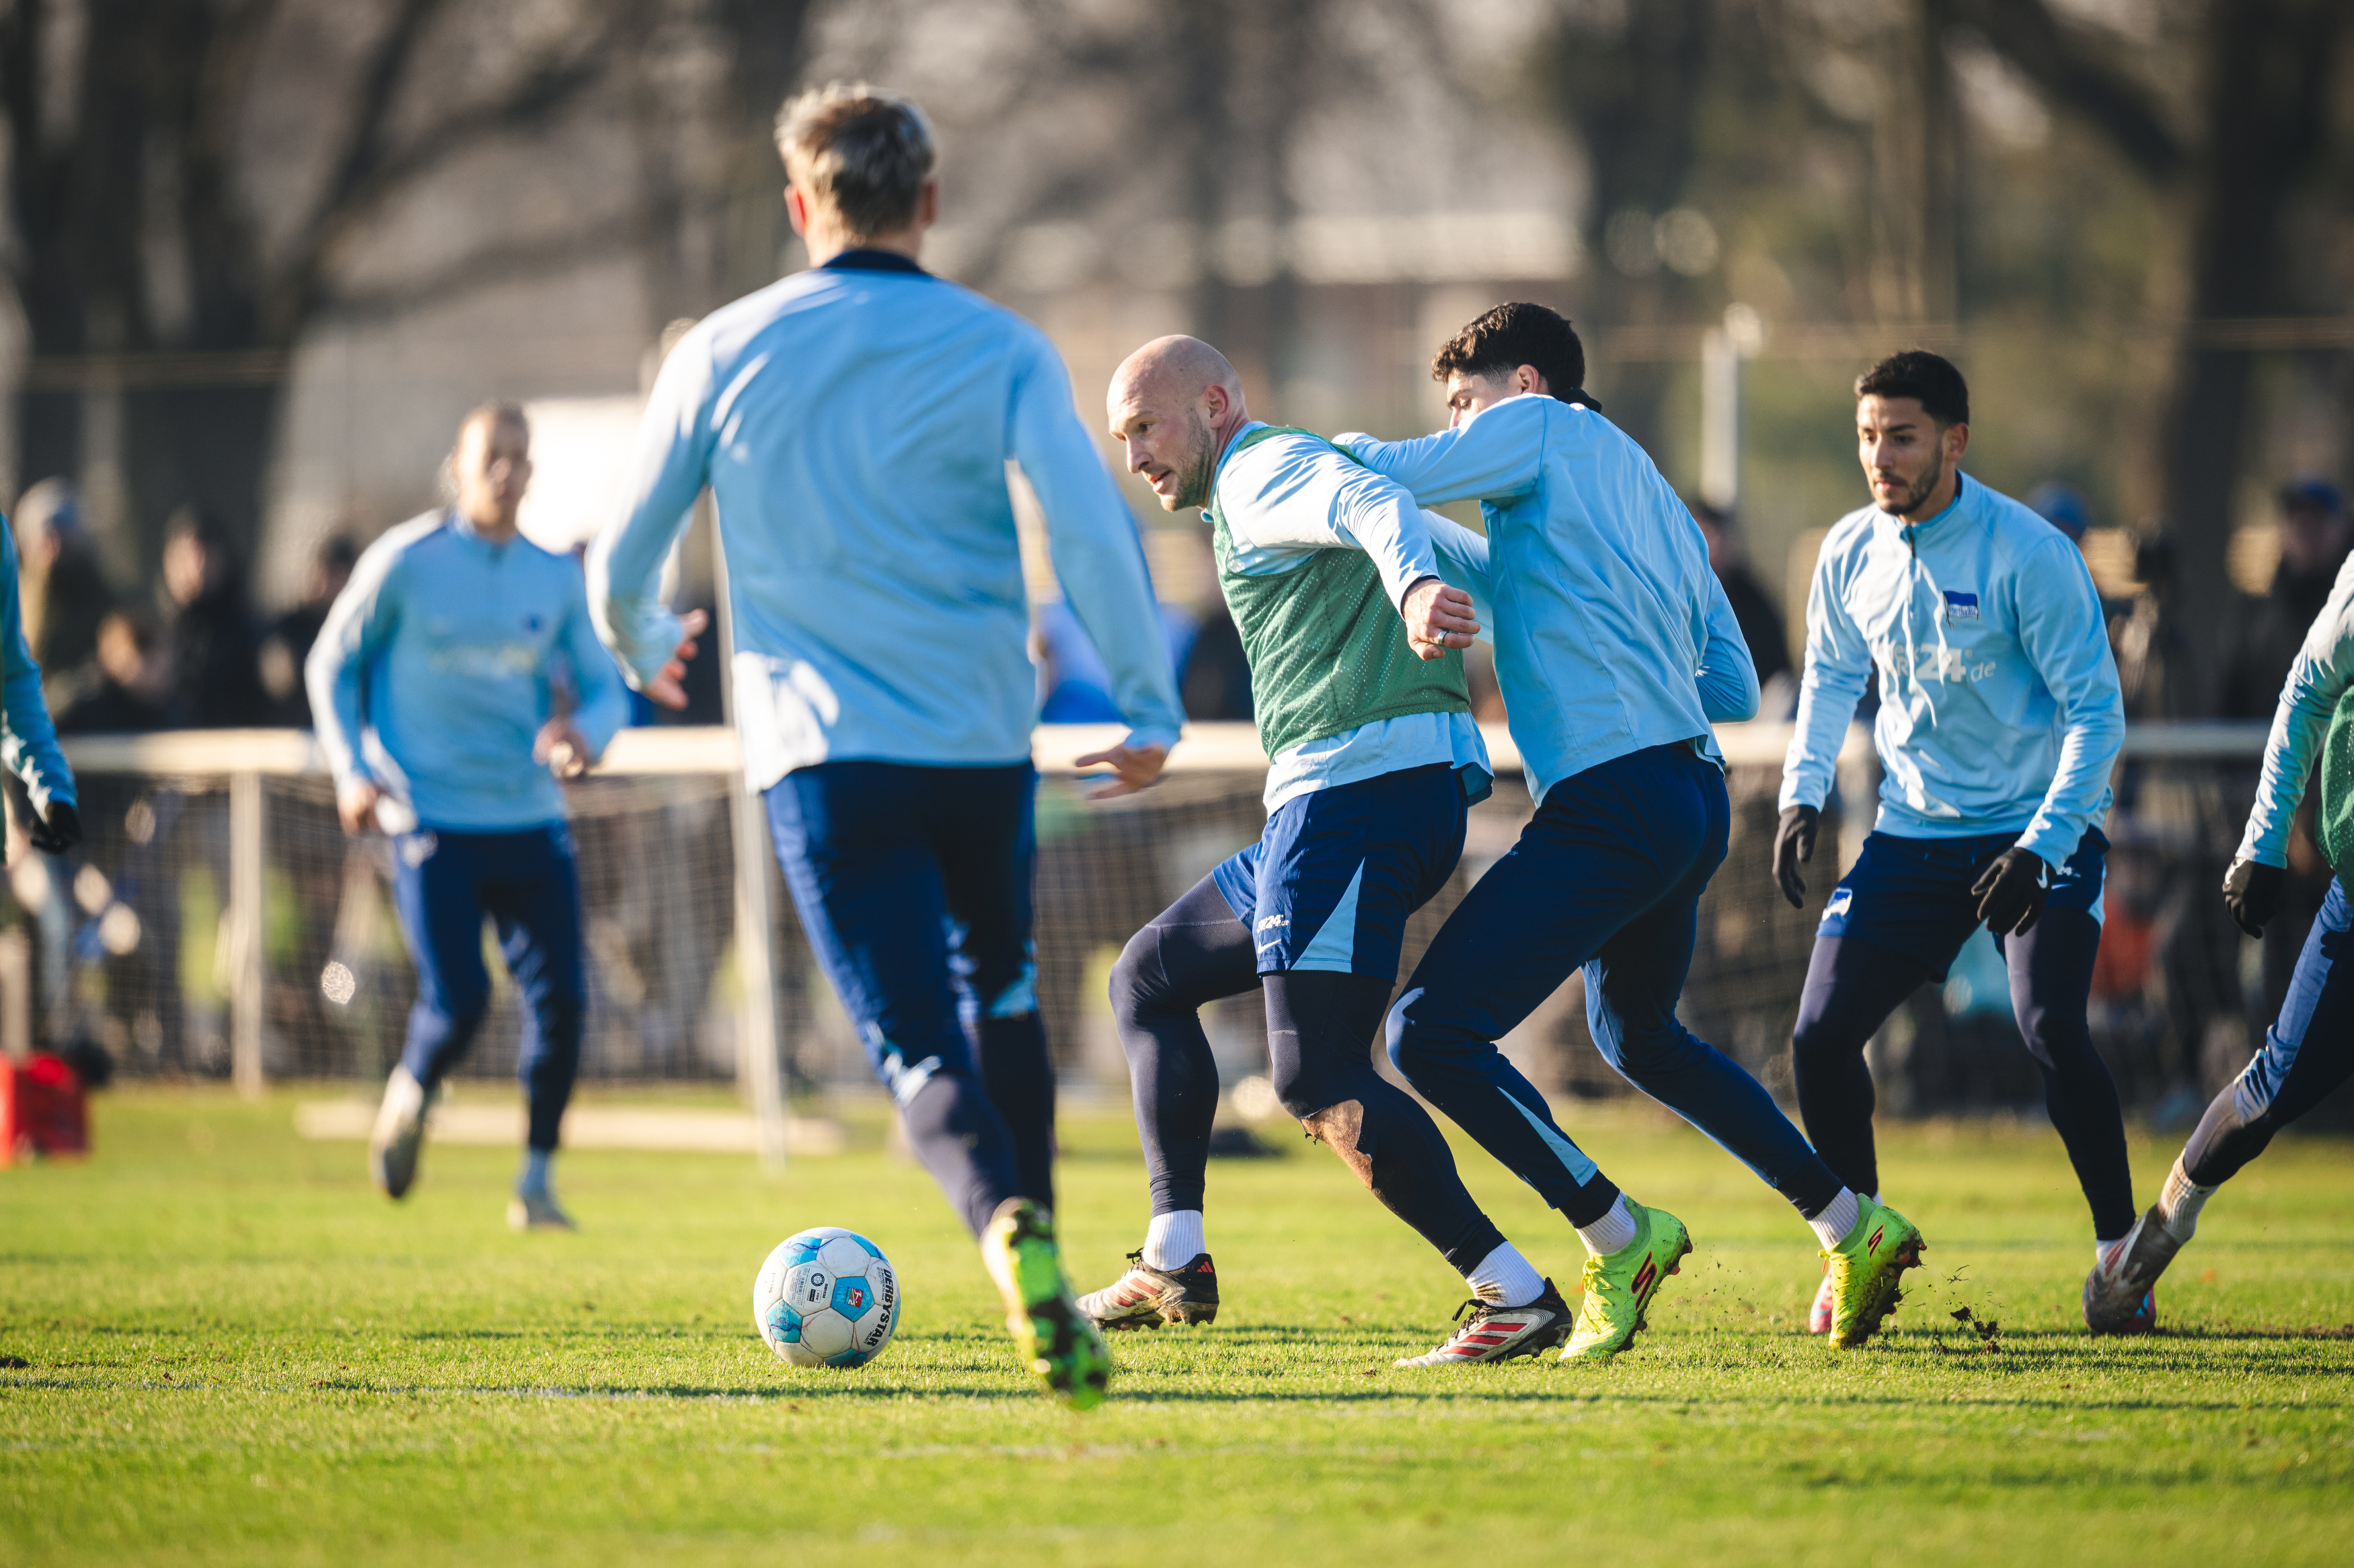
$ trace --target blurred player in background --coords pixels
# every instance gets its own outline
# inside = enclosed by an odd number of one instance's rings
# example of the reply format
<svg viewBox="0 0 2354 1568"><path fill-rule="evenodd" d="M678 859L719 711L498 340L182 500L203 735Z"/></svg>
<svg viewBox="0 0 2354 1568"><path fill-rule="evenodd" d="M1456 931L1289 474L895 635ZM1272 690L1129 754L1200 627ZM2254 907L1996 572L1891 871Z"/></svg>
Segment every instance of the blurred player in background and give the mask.
<svg viewBox="0 0 2354 1568"><path fill-rule="evenodd" d="M364 553L321 628L305 666L317 735L336 781L338 812L347 834L380 830L391 837L395 903L419 975L403 1058L389 1077L370 1147L371 1177L388 1197L401 1199L414 1185L431 1097L477 1034L491 1000L482 938L487 916L525 1007L519 1073L528 1103L527 1149L508 1214L515 1229L574 1228L550 1190L549 1167L577 1069L586 1006L580 906L574 849L557 779L578 777L601 755L626 715L626 694L590 623L578 566L519 536L516 517L531 472L528 424L517 407L480 407L462 422L451 460L455 503L390 529Z"/></svg>
<svg viewBox="0 0 2354 1568"><path fill-rule="evenodd" d="M2237 1079L2214 1097L2168 1174L2158 1202L2137 1220L2121 1245L2105 1251L2084 1287L2087 1319L2124 1320L2141 1308L2154 1284L2195 1230L2202 1206L2219 1187L2265 1150L2274 1134L2300 1118L2354 1074L2354 964L2347 963L2354 909L2341 874L2333 876L2288 980L2285 999L2261 1048ZM2319 777L2317 834L2327 863L2341 869L2354 863L2354 559L2347 560L2291 668L2274 716L2254 804L2223 888L2227 910L2247 936L2258 939L2283 912L2292 823L2310 778Z"/></svg>
<svg viewBox="0 0 2354 1568"><path fill-rule="evenodd" d="M1692 516L1638 445L1601 416L1583 389L1585 352L1568 321L1540 305L1514 302L1483 314L1441 349L1432 371L1448 388L1449 430L1394 444L1344 435L1345 445L1427 503L1480 499L1488 535L1463 583L1493 629L1498 679L1537 810L1511 852L1479 880L1433 940L1388 1019L1392 1058L1413 1085L1565 1214L1588 1248L1584 1304L1564 1356L1608 1357L1630 1343L1662 1278L1691 1246L1681 1220L1628 1199L1556 1126L1544 1098L1494 1045L1583 967L1592 1037L1616 1070L1702 1129L1791 1201L1819 1236L1840 1289L1840 1345L1861 1345L1894 1304L1898 1275L1918 1256L1919 1234L1903 1217L1846 1188L1751 1075L1680 1024L1675 1012L1695 947L1697 902L1729 848L1730 802L1711 724L1752 717L1759 698L1753 662Z"/></svg>
<svg viewBox="0 0 2354 1568"><path fill-rule="evenodd" d="M591 597L600 629L640 691L673 708L684 701L673 652L682 628L657 596L662 564L705 485L714 490L733 614L736 709L749 784L764 792L779 859L814 950L896 1104L908 1141L981 1243L1022 1357L1053 1393L1083 1409L1103 1398L1110 1358L1065 1284L1051 1216L1055 1080L1035 999L1032 934L1034 672L1026 652L1029 612L1004 463L1017 459L1046 516L1055 575L1105 664L1128 739L1095 758L1119 775L1102 794L1140 789L1156 779L1182 719L1135 522L1076 416L1067 373L1045 336L1022 319L923 270L917 256L938 207L932 132L914 104L868 88L835 85L790 101L778 123L790 217L812 266L705 318L668 355L651 399L627 510L590 550Z"/></svg>
<svg viewBox="0 0 2354 1568"><path fill-rule="evenodd" d="M1317 435L1252 420L1236 372L1214 347L1187 336L1150 342L1119 367L1107 396L1111 433L1170 511L1200 506L1210 520L1221 586L1249 660L1259 734L1270 760L1262 839L1228 859L1129 942L1110 978L1111 1001L1129 1065L1153 1207L1145 1242L1121 1277L1080 1302L1107 1329L1213 1320L1219 1295L1203 1227L1206 1167L1220 1081L1197 1011L1211 1000L1264 991L1272 1081L1280 1102L1389 1208L1439 1250L1472 1289L1468 1313L1437 1350L1398 1364L1458 1365L1533 1355L1568 1338L1571 1312L1557 1290L1509 1243L1464 1187L1443 1135L1421 1106L1373 1071L1369 1054L1395 980L1406 918L1447 884L1462 852L1469 805L1490 792L1489 760L1469 710L1460 652L1477 629L1467 595L1440 580L1433 531L1458 550L1479 541L1443 518L1425 518L1407 493Z"/></svg>
<svg viewBox="0 0 2354 1568"><path fill-rule="evenodd" d="M2100 1257L2110 1255L2134 1222L2130 1173L2117 1091L2091 1039L2086 1008L2099 942L2109 778L2125 733L2122 698L2097 592L2075 544L2036 514L1959 471L1968 440L1967 388L1958 370L1938 355L1910 350L1880 362L1856 382L1859 451L1873 501L1831 528L1810 586L1800 707L1784 769L1774 874L1787 902L1803 908L1804 877L1848 726L1875 669L1881 699L1873 736L1883 771L1879 818L1860 858L1825 903L1794 1033L1796 1079L1805 1126L1831 1167L1859 1192L1879 1191L1866 1043L1898 1004L1924 983L1941 980L1962 945L1983 921L2006 959L2017 1023L2045 1079L2047 1105L2091 1206ZM2126 1313L2096 1312L2088 1288L2085 1319L2094 1332L2146 1330L2155 1309L2146 1298ZM1832 1315L1828 1281L1811 1321L1822 1332Z"/></svg>

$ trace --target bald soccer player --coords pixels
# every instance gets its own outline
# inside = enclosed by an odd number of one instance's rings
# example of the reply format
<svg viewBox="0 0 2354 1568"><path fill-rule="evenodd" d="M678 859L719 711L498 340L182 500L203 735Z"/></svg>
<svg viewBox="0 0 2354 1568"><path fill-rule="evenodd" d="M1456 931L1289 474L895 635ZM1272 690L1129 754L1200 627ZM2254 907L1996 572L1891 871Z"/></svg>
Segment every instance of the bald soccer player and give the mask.
<svg viewBox="0 0 2354 1568"><path fill-rule="evenodd" d="M1396 976L1406 918L1447 884L1461 853L1468 806L1490 792L1488 758L1469 711L1460 653L1478 629L1467 594L1440 581L1440 551L1485 556L1478 537L1417 508L1407 493L1318 435L1253 420L1233 367L1213 347L1187 336L1148 343L1119 368L1107 397L1111 432L1169 511L1199 506L1210 521L1221 586L1249 659L1259 734L1270 760L1262 839L1225 862L1127 944L1110 981L1150 1175L1152 1213L1144 1244L1121 1278L1080 1301L1097 1322L1114 1330L1213 1320L1219 1293L1203 1228L1207 1151L1220 1085L1197 1009L1257 988L1265 993L1273 1084L1285 1107L1468 1281L1471 1308L1437 1350L1399 1364L1454 1365L1532 1356L1569 1339L1572 1312L1556 1289L1507 1240L1464 1188L1444 1138L1426 1110L1374 1071L1370 1054Z"/></svg>

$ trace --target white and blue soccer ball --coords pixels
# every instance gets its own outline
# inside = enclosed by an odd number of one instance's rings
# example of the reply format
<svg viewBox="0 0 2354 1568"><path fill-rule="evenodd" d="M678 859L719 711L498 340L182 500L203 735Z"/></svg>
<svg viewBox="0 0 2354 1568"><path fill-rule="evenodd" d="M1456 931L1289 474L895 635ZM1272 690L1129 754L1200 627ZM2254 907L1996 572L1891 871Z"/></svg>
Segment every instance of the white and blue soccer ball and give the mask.
<svg viewBox="0 0 2354 1568"><path fill-rule="evenodd" d="M854 1369L875 1359L890 1343L900 1306L894 1271L879 1248L864 1236L840 1227L822 1226L804 1230L787 1239L771 1253L756 1277L753 1301L756 1327L777 1356L795 1365Z"/></svg>

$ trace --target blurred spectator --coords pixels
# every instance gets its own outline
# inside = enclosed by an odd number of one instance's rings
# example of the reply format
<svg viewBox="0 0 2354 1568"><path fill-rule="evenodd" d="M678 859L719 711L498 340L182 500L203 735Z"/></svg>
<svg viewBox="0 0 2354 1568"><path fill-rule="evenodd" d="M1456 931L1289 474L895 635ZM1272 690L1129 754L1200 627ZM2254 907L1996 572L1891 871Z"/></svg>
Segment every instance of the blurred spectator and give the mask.
<svg viewBox="0 0 2354 1568"><path fill-rule="evenodd" d="M331 606L348 582L359 553L357 544L347 535L335 531L324 538L314 551L300 603L278 618L266 630L260 644L257 662L260 679L271 705L273 722L296 727L311 728L312 715L302 668Z"/></svg>
<svg viewBox="0 0 2354 1568"><path fill-rule="evenodd" d="M2030 492L2026 499L2029 507L2080 545L2090 523L2090 509L2080 493L2062 482L2044 482Z"/></svg>
<svg viewBox="0 0 2354 1568"><path fill-rule="evenodd" d="M65 706L97 683L95 658L99 624L113 603L94 542L80 524L77 493L69 481L51 477L34 485L20 499L16 513L23 628L33 657L43 670L45 695L53 712Z"/></svg>
<svg viewBox="0 0 2354 1568"><path fill-rule="evenodd" d="M138 733L178 727L186 721L174 705L175 673L167 648L152 614L135 608L107 613L97 630L97 683L56 717L60 734Z"/></svg>
<svg viewBox="0 0 2354 1568"><path fill-rule="evenodd" d="M2269 594L2258 599L2241 599L2227 629L2221 650L2222 676L2216 706L2219 717L2269 720L2273 715L2289 670L2311 624L2323 607L2339 568L2354 543L2342 498L2334 484L2310 478L2291 482L2280 493L2279 562Z"/></svg>
<svg viewBox="0 0 2354 1568"><path fill-rule="evenodd" d="M1187 718L1204 721L1249 721L1255 715L1247 660L1232 617L1222 599L1207 609L1186 661L1179 672L1181 696Z"/></svg>
<svg viewBox="0 0 2354 1568"><path fill-rule="evenodd" d="M1040 721L1050 724L1124 722L1108 691L1110 678L1100 656L1066 600L1056 599L1037 606L1034 645L1037 652L1042 698ZM1159 608L1165 644L1181 683L1201 624L1190 611L1164 602Z"/></svg>
<svg viewBox="0 0 2354 1568"><path fill-rule="evenodd" d="M1795 712L1797 688L1783 622L1774 599L1748 567L1743 538L1734 516L1703 502L1691 502L1689 507L1706 541L1710 564L1723 588L1752 656L1763 694L1758 717L1765 719L1787 719Z"/></svg>
<svg viewBox="0 0 2354 1568"><path fill-rule="evenodd" d="M165 640L177 681L175 695L182 718L194 728L237 727L267 724L271 706L260 677L257 637L239 568L228 538L215 520L191 505L175 513L167 525L162 565Z"/></svg>
<svg viewBox="0 0 2354 1568"><path fill-rule="evenodd" d="M2268 721L2274 716L2287 674L2354 542L2342 498L2334 484L2308 477L2291 482L2280 492L2279 562L2269 594L2260 599L2240 598L2222 640L2222 673L2216 708L2221 717ZM2314 833L2318 790L2309 782L2294 819L2287 855L2288 874L2278 914L2266 928L2262 949L2264 989L2261 1016L2268 1022L2284 1000L2289 975L2333 876Z"/></svg>

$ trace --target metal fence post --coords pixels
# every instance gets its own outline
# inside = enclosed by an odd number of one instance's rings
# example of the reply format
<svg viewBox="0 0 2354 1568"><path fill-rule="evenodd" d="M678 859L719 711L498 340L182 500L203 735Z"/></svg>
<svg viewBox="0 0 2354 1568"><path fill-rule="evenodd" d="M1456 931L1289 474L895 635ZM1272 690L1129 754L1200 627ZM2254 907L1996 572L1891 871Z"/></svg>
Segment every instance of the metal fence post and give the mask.
<svg viewBox="0 0 2354 1568"><path fill-rule="evenodd" d="M737 958L741 993L737 1024L739 1070L744 1075L752 1103L759 1161L766 1170L781 1171L786 1159L782 1074L779 1063L771 945L772 926L767 834L760 798L745 782L739 771L733 782L732 797L736 896Z"/></svg>
<svg viewBox="0 0 2354 1568"><path fill-rule="evenodd" d="M258 770L235 771L230 778L230 884L228 917L231 922L231 1078L238 1091L248 1097L258 1097L264 1088L262 1038L266 987L263 777Z"/></svg>
<svg viewBox="0 0 2354 1568"><path fill-rule="evenodd" d="M780 1172L786 1164L786 1121L772 959L772 911L768 868L770 859L763 806L739 763L731 775L731 839L734 861L737 967L741 991L737 1020L737 1066L740 1084L748 1091L755 1124L758 1158L764 1170ZM734 661L736 648L727 565L708 490L698 500L699 521L712 531L718 642L724 715L729 727L738 735Z"/></svg>

